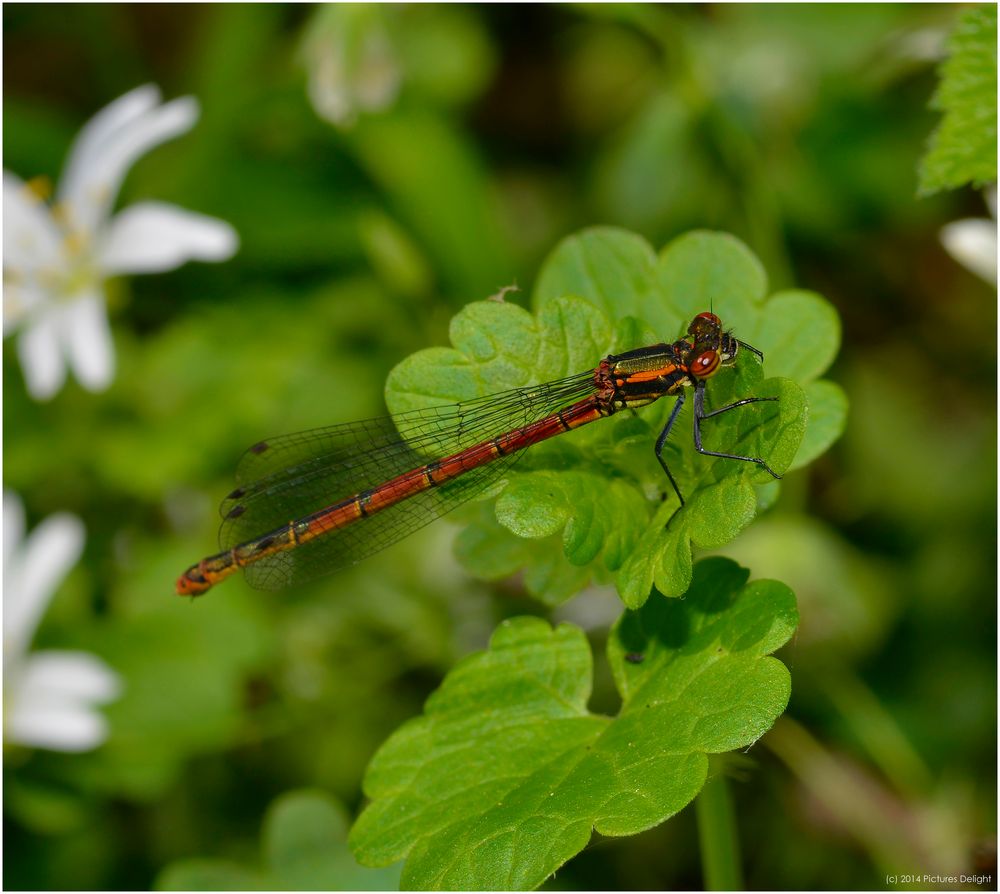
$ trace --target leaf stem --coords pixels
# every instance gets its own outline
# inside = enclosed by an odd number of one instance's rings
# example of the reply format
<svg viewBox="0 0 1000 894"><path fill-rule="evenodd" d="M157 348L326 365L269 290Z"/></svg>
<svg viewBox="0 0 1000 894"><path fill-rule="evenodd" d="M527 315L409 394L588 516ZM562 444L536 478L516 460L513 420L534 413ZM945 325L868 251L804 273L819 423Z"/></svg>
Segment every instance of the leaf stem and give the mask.
<svg viewBox="0 0 1000 894"><path fill-rule="evenodd" d="M732 803L727 781L721 767L719 772L709 778L696 800L695 804L704 880L706 890L741 890L743 886L739 845Z"/></svg>

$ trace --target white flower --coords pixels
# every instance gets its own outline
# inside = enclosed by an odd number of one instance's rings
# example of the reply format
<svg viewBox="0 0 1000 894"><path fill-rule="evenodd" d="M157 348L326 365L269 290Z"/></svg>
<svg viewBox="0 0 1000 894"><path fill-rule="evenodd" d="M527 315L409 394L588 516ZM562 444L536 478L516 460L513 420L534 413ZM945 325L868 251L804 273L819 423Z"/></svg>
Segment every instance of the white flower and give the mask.
<svg viewBox="0 0 1000 894"><path fill-rule="evenodd" d="M997 226L996 217L997 197L996 186L986 190L985 197L993 218L968 218L950 223L943 227L940 235L942 243L952 257L979 277L995 286L997 282Z"/></svg>
<svg viewBox="0 0 1000 894"><path fill-rule="evenodd" d="M315 110L319 116L338 127L347 128L354 124L359 113L379 111L388 107L395 101L403 77L386 27L383 10L378 7L364 4L329 4L318 9L304 43L303 52L309 73L308 94Z"/></svg>
<svg viewBox="0 0 1000 894"><path fill-rule="evenodd" d="M239 243L235 231L225 222L161 202L140 202L112 216L112 210L121 184L133 163L152 148L192 128L199 113L196 101L188 96L161 105L159 89L147 84L119 98L88 121L74 142L52 208L42 201L28 186L8 171L3 171L4 335L18 330L18 352L30 395L40 400L51 398L64 384L68 365L85 388L96 392L109 386L114 374L113 346L104 302L104 280L113 275L167 271L193 259L217 261L231 257Z"/></svg>
<svg viewBox="0 0 1000 894"><path fill-rule="evenodd" d="M121 678L96 656L81 651L28 651L33 635L59 582L81 555L85 532L79 519L65 512L48 517L24 540L24 509L17 495L5 491L3 507L3 534L4 740L54 750L75 752L93 749L107 737L107 723L94 706L114 700L121 690Z"/></svg>

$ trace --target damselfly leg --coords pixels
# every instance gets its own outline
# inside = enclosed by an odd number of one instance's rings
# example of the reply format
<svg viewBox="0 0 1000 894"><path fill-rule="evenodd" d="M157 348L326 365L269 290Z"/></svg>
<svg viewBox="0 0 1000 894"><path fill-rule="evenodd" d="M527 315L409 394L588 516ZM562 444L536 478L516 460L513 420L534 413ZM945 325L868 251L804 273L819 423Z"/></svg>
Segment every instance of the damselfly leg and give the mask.
<svg viewBox="0 0 1000 894"><path fill-rule="evenodd" d="M748 404L759 402L778 402L778 397L752 397L739 400L720 408L706 412L704 406L705 381L698 381L695 387L694 398L694 434L695 450L704 455L750 462L758 464L776 479L781 477L770 468L763 459L707 450L703 447L700 424L704 420ZM681 507L685 506L685 501L663 455L665 443L685 401L685 392L680 392L668 419L655 444L654 452L657 459L667 476L674 491L678 497Z"/></svg>
<svg viewBox="0 0 1000 894"><path fill-rule="evenodd" d="M654 451L656 458L667 476L674 491L678 497L681 508L685 505L683 496L662 454L665 443L685 401L685 392L680 392L668 419L655 444Z"/></svg>
<svg viewBox="0 0 1000 894"><path fill-rule="evenodd" d="M776 479L782 477L772 470L763 459L707 450L703 447L700 426L701 421L748 404L758 402L776 402L778 397L752 397L742 399L712 411L706 412L704 408L705 382L700 381L695 385L694 400L694 432L695 450L704 455L750 462L760 466Z"/></svg>

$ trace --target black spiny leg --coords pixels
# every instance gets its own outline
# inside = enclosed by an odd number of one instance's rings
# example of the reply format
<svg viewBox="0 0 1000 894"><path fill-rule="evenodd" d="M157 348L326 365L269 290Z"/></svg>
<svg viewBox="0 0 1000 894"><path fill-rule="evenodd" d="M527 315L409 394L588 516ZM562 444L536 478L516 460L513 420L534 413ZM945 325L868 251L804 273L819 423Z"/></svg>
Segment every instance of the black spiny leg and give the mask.
<svg viewBox="0 0 1000 894"><path fill-rule="evenodd" d="M703 419L710 418L738 407L754 402L777 401L777 397L756 397L746 398L712 411L706 413L704 407L704 399L705 385L703 381L698 381L695 387L694 402L694 437L696 450L704 455L726 458L754 463L760 466L776 479L782 478L768 466L763 459L706 450L702 445L700 423Z"/></svg>
<svg viewBox="0 0 1000 894"><path fill-rule="evenodd" d="M662 455L662 451L667 438L684 403L685 397L683 390L679 395L668 419L656 442L654 450L657 459L667 476L680 502L680 507L684 506L685 502L680 490Z"/></svg>

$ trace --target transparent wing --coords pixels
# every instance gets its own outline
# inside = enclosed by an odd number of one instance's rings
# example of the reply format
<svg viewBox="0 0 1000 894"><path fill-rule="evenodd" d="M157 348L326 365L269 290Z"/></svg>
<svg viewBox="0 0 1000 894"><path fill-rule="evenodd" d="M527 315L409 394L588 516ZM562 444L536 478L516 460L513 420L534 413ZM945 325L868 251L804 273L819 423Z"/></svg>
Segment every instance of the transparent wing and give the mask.
<svg viewBox="0 0 1000 894"><path fill-rule="evenodd" d="M255 539L437 459L446 458L538 420L594 392L592 371L562 380L444 406L328 427L269 439L252 446L241 459L236 474L238 486L221 504L220 546L224 550ZM365 558L427 524L496 483L520 454L514 452L470 469L438 487L419 492L396 504L292 549L262 558L245 567L246 579L256 588L271 589L302 583Z"/></svg>

